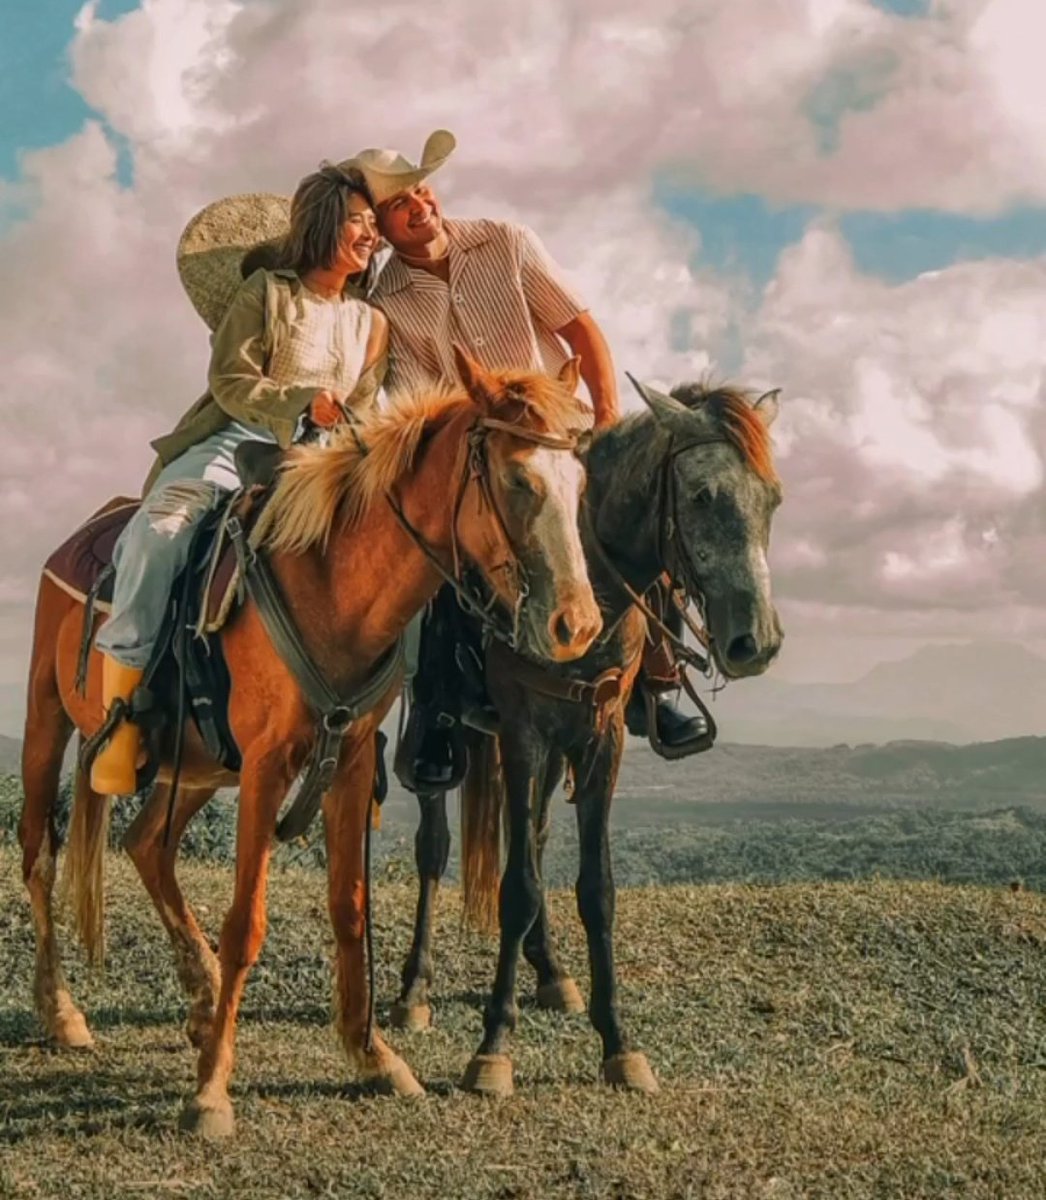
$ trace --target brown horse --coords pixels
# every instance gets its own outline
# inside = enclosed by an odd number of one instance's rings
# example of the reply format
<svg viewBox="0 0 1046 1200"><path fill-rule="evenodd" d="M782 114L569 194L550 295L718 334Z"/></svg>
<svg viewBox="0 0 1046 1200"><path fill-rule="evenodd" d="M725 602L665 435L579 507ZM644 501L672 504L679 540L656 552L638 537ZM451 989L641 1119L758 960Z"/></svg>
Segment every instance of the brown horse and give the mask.
<svg viewBox="0 0 1046 1200"><path fill-rule="evenodd" d="M266 554L309 653L340 692L364 678L443 582L433 560L469 559L508 610L522 613L521 643L545 659L568 660L585 652L602 627L589 582L576 525L584 468L572 452L581 418L575 399L576 361L557 380L518 372L493 376L459 355L465 391L409 402L322 447L298 447L284 461L270 502ZM182 1126L213 1137L232 1133L233 1115L227 1089L232 1069L236 1017L246 979L264 941L267 867L278 809L310 750L315 723L291 672L273 648L255 604L248 601L219 634L231 677L230 725L242 755L234 897L214 957L179 889L173 869L178 841L192 815L221 787L237 781L208 758L193 727L185 728L185 754L168 845L162 837L172 764L161 765L158 786L135 820L124 842L174 944L179 975L191 1001L189 1034L200 1050L197 1093L183 1113ZM19 832L36 933L35 1002L48 1033L63 1046L90 1046L92 1036L63 979L51 912L56 843L53 810L63 753L74 727L87 735L102 723L100 654L93 653L84 697L73 684L85 609L44 576L38 597L23 758L25 800ZM345 1050L362 1077L402 1096L422 1091L410 1070L377 1034L367 1041L368 992L364 967L365 908L363 842L375 771L375 731L399 691L396 681L368 716L349 725L323 809L329 861L329 908L336 939L337 1025ZM77 782L68 858L75 917L90 953L99 951L108 799L92 792L82 771ZM482 469L476 470L476 438L486 443ZM393 512L393 491L413 532Z"/></svg>

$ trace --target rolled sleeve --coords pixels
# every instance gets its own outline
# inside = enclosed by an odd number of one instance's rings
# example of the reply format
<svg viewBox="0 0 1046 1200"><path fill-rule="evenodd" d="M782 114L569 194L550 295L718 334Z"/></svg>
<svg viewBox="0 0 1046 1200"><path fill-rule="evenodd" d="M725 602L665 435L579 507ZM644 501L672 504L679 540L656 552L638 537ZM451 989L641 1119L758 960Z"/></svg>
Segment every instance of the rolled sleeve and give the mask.
<svg viewBox="0 0 1046 1200"><path fill-rule="evenodd" d="M563 280L560 269L551 257L536 234L522 225L519 229L520 275L524 296L537 323L553 332L563 328L588 308L583 301Z"/></svg>
<svg viewBox="0 0 1046 1200"><path fill-rule="evenodd" d="M281 385L266 374L267 346L265 304L267 277L265 270L258 270L242 285L214 336L209 374L209 388L215 402L230 418L270 432L284 449L291 445L300 417L321 388Z"/></svg>

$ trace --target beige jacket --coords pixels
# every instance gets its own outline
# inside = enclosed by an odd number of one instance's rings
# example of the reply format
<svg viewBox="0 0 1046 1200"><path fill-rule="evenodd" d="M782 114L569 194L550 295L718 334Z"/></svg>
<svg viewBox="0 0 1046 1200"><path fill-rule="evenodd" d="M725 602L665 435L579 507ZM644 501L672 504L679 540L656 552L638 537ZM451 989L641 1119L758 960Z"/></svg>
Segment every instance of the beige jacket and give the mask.
<svg viewBox="0 0 1046 1200"><path fill-rule="evenodd" d="M289 448L301 415L321 389L313 386L280 385L266 375L266 367L288 325L294 298L302 285L295 272L284 270L257 270L244 282L221 325L213 335L207 392L194 403L171 432L150 443L159 455L143 487L143 496L162 469L181 454L226 426L231 421L241 421L268 430L283 449ZM345 405L361 415L373 407L385 375L386 361L384 357L363 372Z"/></svg>

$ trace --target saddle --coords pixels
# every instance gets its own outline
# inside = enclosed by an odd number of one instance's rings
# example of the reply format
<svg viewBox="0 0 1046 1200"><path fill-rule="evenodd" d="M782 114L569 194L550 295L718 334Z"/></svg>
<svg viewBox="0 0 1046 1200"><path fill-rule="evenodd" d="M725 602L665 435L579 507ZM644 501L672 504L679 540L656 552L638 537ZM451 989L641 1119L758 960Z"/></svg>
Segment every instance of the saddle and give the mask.
<svg viewBox="0 0 1046 1200"><path fill-rule="evenodd" d="M114 579L113 556L116 543L128 523L140 507L142 501L123 497L114 497L98 510L48 557L42 572L63 591L85 605L89 603L93 611L110 612ZM220 527L211 531L216 535L209 539L198 537L194 547L196 553L188 569L202 575L198 610L203 619L200 632L214 633L221 629L235 605L239 582L236 561L231 545Z"/></svg>
<svg viewBox="0 0 1046 1200"><path fill-rule="evenodd" d="M149 745L149 763L139 781L139 789L153 780L171 726L167 715L176 709L177 678L183 672L189 710L210 754L229 771L239 771L242 759L227 723L230 682L219 638L215 638L245 594L237 558L226 528L234 513L245 526L258 520L279 454L278 446L247 443L236 461L245 486L200 523L194 536L187 567L174 586L164 626L134 702L134 714ZM96 611L111 612L114 575L113 555L118 538L141 505L141 500L115 496L83 523L46 561L43 572L58 587L84 605L84 626L77 679L78 688L84 689Z"/></svg>

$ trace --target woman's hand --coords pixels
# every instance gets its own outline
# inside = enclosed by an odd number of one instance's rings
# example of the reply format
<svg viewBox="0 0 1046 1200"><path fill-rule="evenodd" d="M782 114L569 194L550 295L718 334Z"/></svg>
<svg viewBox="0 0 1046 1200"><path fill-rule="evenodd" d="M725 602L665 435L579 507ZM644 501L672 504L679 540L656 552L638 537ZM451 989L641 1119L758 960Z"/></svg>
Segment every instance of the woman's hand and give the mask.
<svg viewBox="0 0 1046 1200"><path fill-rule="evenodd" d="M330 427L339 423L343 418L343 412L334 394L328 390L318 392L309 405L309 417L313 424L322 427Z"/></svg>

